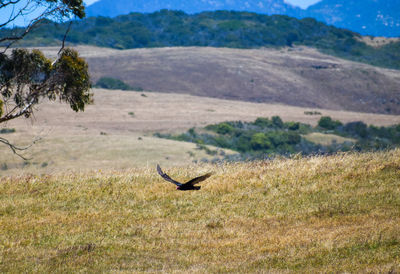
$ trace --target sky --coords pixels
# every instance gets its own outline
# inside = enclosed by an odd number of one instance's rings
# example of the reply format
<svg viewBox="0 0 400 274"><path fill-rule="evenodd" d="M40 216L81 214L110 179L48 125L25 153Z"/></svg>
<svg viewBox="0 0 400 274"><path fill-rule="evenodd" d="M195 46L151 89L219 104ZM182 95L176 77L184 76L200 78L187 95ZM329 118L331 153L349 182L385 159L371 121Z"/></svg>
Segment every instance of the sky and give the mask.
<svg viewBox="0 0 400 274"><path fill-rule="evenodd" d="M284 2L289 3L293 5L298 6L304 9L311 5L316 3L321 1L319 0L284 0Z"/></svg>
<svg viewBox="0 0 400 274"><path fill-rule="evenodd" d="M316 3L322 0L284 0L284 2L289 3L293 5L298 6L304 9L311 5ZM97 1L98 0L84 0L85 4L88 5L89 5Z"/></svg>
<svg viewBox="0 0 400 274"><path fill-rule="evenodd" d="M311 5L316 3L320 1L321 0L284 0L284 2L289 3L293 5L298 6L304 9ZM97 1L98 0L85 0L83 1L87 4L85 5L89 5Z"/></svg>

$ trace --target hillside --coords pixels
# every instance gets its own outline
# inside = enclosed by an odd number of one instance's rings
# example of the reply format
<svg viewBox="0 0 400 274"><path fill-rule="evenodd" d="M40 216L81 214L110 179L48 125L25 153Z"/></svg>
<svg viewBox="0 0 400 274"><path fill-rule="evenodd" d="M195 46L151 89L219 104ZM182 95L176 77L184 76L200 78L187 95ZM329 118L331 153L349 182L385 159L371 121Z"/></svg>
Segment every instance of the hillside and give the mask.
<svg viewBox="0 0 400 274"><path fill-rule="evenodd" d="M174 179L183 180L211 171L214 175L202 184L200 192L181 192L157 175L155 166L108 172L70 173L36 176L32 175L0 178L0 272L39 272L43 273L66 272L188 272L192 273L273 272L355 272L396 273L400 271L400 150L386 152L359 154L344 154L328 157L316 157L215 165L196 165L165 169Z"/></svg>
<svg viewBox="0 0 400 274"><path fill-rule="evenodd" d="M190 46L242 48L251 48L272 47L279 48L303 45L313 47L323 52L343 58L389 68L400 69L400 41L394 41L379 47L372 47L362 41L362 37L357 33L327 25L310 18L300 20L292 17L276 15L271 16L245 12L222 11L208 12L193 15L189 15L179 11L162 10L162 11L149 14L133 13L113 18L100 17L96 18L92 17L74 23L67 37L67 42L75 45L82 44L121 49ZM19 44L23 46L34 46L59 45L64 36L68 23L56 24L46 20L43 24L30 33ZM7 36L23 31L23 29L0 29L0 37Z"/></svg>
<svg viewBox="0 0 400 274"><path fill-rule="evenodd" d="M358 63L350 62L319 53L315 50L307 48L288 48L280 50L270 49L257 49L251 50L202 47L174 48L139 49L123 51L89 47L78 47L79 51L88 61L93 82L104 76L112 77L122 80L131 86L153 91L188 94L217 98L280 104L305 107L389 114L400 114L400 75L397 71L382 69ZM49 54L56 52L56 48L43 49Z"/></svg>
<svg viewBox="0 0 400 274"><path fill-rule="evenodd" d="M238 153L228 150L220 149L218 155L209 155L203 150L199 150L196 144L162 139L154 137L153 133L181 133L193 127L200 128L210 124L228 121L253 121L259 117L270 117L278 115L285 121L296 121L316 125L323 114L346 123L353 121L360 121L379 126L386 126L400 123L400 116L318 109L227 100L172 93L144 92L132 92L94 89L94 104L86 107L83 113L73 113L67 105L61 105L56 102L43 102L32 120L19 119L8 122L6 128L14 128L16 132L0 135L18 145L27 145L38 137L42 138L23 155L32 159L25 161L14 155L8 147L0 145L0 176L28 174L49 174L68 171L75 172L85 172L93 170L121 170L136 167L154 166L158 163L166 167L186 165L193 162L199 162L206 159L223 158L226 154ZM318 111L321 115L307 115L306 111Z"/></svg>

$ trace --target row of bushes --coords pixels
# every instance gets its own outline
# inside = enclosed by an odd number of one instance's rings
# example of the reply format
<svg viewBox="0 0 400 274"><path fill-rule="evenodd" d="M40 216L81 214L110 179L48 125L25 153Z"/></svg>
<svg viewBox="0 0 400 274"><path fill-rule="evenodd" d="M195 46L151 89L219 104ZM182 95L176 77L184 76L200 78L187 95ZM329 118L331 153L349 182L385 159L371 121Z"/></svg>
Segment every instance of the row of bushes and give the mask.
<svg viewBox="0 0 400 274"><path fill-rule="evenodd" d="M346 137L350 137L360 139L360 141L385 139L391 143L396 145L400 145L400 124L391 126L383 127L384 126L379 127L372 125L368 126L368 125L361 121L351 122L344 124L337 120L334 120L327 116L320 118L318 125L321 129L330 131L338 135Z"/></svg>
<svg viewBox="0 0 400 274"><path fill-rule="evenodd" d="M269 155L277 154L286 155L294 153L310 154L321 153L330 153L340 151L347 151L351 149L360 151L392 148L400 145L400 125L385 127L368 126L362 122L353 122L344 124L327 116L321 117L317 126L313 127L307 124L296 122L283 122L279 116L275 116L270 119L265 117L258 118L253 122L231 121L205 126L205 133L198 133L193 127L184 133L177 135L155 133L156 137L167 138L182 141L193 142L202 145L212 145L217 147L230 149L238 151L245 159L263 158ZM310 142L304 136L312 132L329 133L344 137L351 137L356 142L333 143L330 145L323 145Z"/></svg>
<svg viewBox="0 0 400 274"><path fill-rule="evenodd" d="M102 77L96 82L97 83L93 86L99 88L111 89L115 89L131 91L143 91L143 88L139 87L133 87L127 84L121 80L115 78L109 77Z"/></svg>

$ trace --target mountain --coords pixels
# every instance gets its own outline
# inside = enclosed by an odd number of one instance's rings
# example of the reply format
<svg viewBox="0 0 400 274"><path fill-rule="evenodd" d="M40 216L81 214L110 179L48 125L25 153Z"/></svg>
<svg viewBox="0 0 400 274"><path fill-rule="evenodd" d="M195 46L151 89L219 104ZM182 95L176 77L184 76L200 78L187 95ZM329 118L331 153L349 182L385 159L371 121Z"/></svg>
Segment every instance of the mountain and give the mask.
<svg viewBox="0 0 400 274"><path fill-rule="evenodd" d="M396 37L400 36L400 0L323 0L311 6L304 10L286 3L282 0L249 0L245 1L235 0L197 0L189 1L167 0L138 0L134 1L128 0L101 0L87 7L86 11L88 16L101 16L114 17L123 14L127 14L131 12L140 12L149 13L163 9L180 10L190 14L197 13L204 11L225 10L245 11L266 14L279 14L291 16L298 18L312 17L329 24L339 27L349 29L364 35L383 36Z"/></svg>
<svg viewBox="0 0 400 274"><path fill-rule="evenodd" d="M189 14L198 13L203 11L226 10L244 11L255 12L265 14L280 14L301 15L301 9L286 3L282 0L249 0L245 1L235 0L195 0L191 1L169 0L137 0L133 1L129 0L101 0L89 6L86 9L87 16L105 16L112 17L132 12L151 13L162 9L179 10Z"/></svg>
<svg viewBox="0 0 400 274"><path fill-rule="evenodd" d="M400 36L400 0L362 0L361 4L359 0L324 0L311 6L305 11L305 15L338 27L346 28L357 32L364 35L383 36Z"/></svg>

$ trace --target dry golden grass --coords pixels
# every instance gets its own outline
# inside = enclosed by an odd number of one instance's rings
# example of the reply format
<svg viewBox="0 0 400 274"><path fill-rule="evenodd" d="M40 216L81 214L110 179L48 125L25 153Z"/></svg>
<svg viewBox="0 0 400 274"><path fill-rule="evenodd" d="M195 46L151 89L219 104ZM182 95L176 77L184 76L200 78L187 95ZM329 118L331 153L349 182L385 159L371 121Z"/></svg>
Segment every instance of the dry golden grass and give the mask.
<svg viewBox="0 0 400 274"><path fill-rule="evenodd" d="M209 149L219 152L215 155L209 155L203 150L198 149L195 143L180 142L132 133L128 135L70 135L64 136L52 135L41 140L31 147L23 156L32 157L26 161L15 155L11 150L4 146L0 148L2 152L0 155L0 175L43 174L62 172L81 172L93 170L121 170L136 167L140 167L153 166L158 163L164 166L181 166L193 162L198 162L204 160L222 159L223 155L238 153L231 150L218 148L208 145ZM22 137L17 141L23 144L28 144L34 137L30 138Z"/></svg>
<svg viewBox="0 0 400 274"><path fill-rule="evenodd" d="M326 145L331 145L335 143L340 144L345 142L349 142L356 143L357 140L351 138L347 138L332 134L327 134L315 132L303 136L307 139L307 140L317 144Z"/></svg>
<svg viewBox="0 0 400 274"><path fill-rule="evenodd" d="M376 48L381 47L390 43L399 41L400 40L399 38L391 37L377 37L367 36L363 36L357 39L362 42L363 42L368 45Z"/></svg>
<svg viewBox="0 0 400 274"><path fill-rule="evenodd" d="M340 154L335 156L285 159L270 161L216 165L194 165L166 170L173 178L184 179L212 170L215 174L202 184L202 190L195 192L178 192L172 184L162 180L157 174L154 167L116 171L9 177L0 179L0 272L192 272L198 273L211 272L395 272L400 272L400 149L387 152L356 154Z"/></svg>

